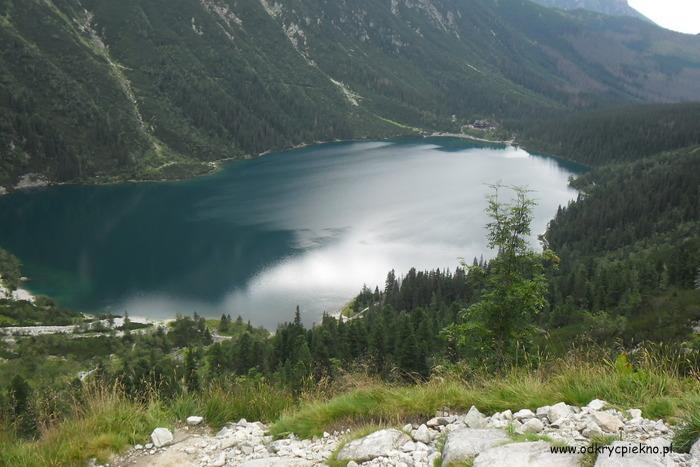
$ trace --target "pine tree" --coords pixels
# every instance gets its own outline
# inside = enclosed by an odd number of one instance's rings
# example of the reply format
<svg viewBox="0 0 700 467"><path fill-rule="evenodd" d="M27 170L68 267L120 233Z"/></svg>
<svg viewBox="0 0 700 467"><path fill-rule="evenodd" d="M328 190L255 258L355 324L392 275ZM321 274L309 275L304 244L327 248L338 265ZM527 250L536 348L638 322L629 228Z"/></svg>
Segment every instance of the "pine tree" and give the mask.
<svg viewBox="0 0 700 467"><path fill-rule="evenodd" d="M185 385L189 393L195 393L201 389L199 376L198 373L198 368L200 356L200 351L190 348L188 348L185 354L184 368L185 374Z"/></svg>

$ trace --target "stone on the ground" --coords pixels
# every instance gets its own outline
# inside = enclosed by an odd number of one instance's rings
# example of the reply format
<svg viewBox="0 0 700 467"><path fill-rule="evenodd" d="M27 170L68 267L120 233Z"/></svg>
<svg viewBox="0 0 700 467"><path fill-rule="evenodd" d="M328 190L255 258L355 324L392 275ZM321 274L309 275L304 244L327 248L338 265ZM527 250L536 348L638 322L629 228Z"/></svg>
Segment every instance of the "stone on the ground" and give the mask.
<svg viewBox="0 0 700 467"><path fill-rule="evenodd" d="M196 426L201 424L203 420L203 417L199 416L191 416L186 419L186 421L187 425L192 426Z"/></svg>
<svg viewBox="0 0 700 467"><path fill-rule="evenodd" d="M572 410L568 405L563 402L560 402L550 407L548 413L548 418L552 424L558 424L562 422L562 420L568 418L572 414Z"/></svg>
<svg viewBox="0 0 700 467"><path fill-rule="evenodd" d="M593 399L587 406L588 408L594 411L600 411L604 409L608 404L604 401L599 399Z"/></svg>
<svg viewBox="0 0 700 467"><path fill-rule="evenodd" d="M464 420L467 426L471 428L484 428L487 423L486 417L474 406L472 406L465 417Z"/></svg>
<svg viewBox="0 0 700 467"><path fill-rule="evenodd" d="M602 436L603 432L599 426L592 420L589 420L586 424L585 428L582 431L582 435L586 438L591 439L595 437Z"/></svg>
<svg viewBox="0 0 700 467"><path fill-rule="evenodd" d="M519 428L522 433L538 433L542 432L544 428L544 424L540 419L536 418L532 418L528 420Z"/></svg>
<svg viewBox="0 0 700 467"><path fill-rule="evenodd" d="M209 467L224 467L226 463L226 456L225 452L221 452L216 459L209 463Z"/></svg>
<svg viewBox="0 0 700 467"><path fill-rule="evenodd" d="M645 453L638 453L634 454L630 452L625 454L613 452L611 456L606 452L598 456L594 467L666 467L676 465L670 458L664 459L661 454L657 455ZM618 441L610 445L613 449L618 446L626 446L631 449L638 445L637 444L623 441Z"/></svg>
<svg viewBox="0 0 700 467"><path fill-rule="evenodd" d="M447 437L443 450L443 465L448 465L466 460L475 456L480 452L501 443L507 442L509 439L503 430L493 429L481 429L461 428L450 432Z"/></svg>
<svg viewBox="0 0 700 467"><path fill-rule="evenodd" d="M611 433L616 433L624 427L624 423L617 417L606 412L593 412L592 417L595 422L604 432Z"/></svg>
<svg viewBox="0 0 700 467"><path fill-rule="evenodd" d="M314 462L299 458L283 457L271 457L269 458L264 458L247 461L239 465L239 467L313 467Z"/></svg>
<svg viewBox="0 0 700 467"><path fill-rule="evenodd" d="M159 427L154 430L151 435L151 439L154 446L159 448L167 445L173 442L174 438L172 432L166 428Z"/></svg>
<svg viewBox="0 0 700 467"><path fill-rule="evenodd" d="M700 439L698 439L693 445L690 450L690 454L697 464L700 465Z"/></svg>
<svg viewBox="0 0 700 467"><path fill-rule="evenodd" d="M492 467L496 466L519 467L579 467L581 460L581 456L576 454L555 454L550 452L550 444L545 442L535 442L513 443L491 448L480 453L475 459L473 465L475 467Z"/></svg>
<svg viewBox="0 0 700 467"><path fill-rule="evenodd" d="M642 411L639 409L629 409L627 412L632 419L640 419L642 416Z"/></svg>
<svg viewBox="0 0 700 467"><path fill-rule="evenodd" d="M421 442L425 444L429 444L432 440L433 436L431 432L425 424L421 424L417 429L412 432L413 439L416 441Z"/></svg>
<svg viewBox="0 0 700 467"><path fill-rule="evenodd" d="M434 417L426 422L427 427L434 427L445 426L449 424L449 422L446 418L442 417Z"/></svg>
<svg viewBox="0 0 700 467"><path fill-rule="evenodd" d="M528 419L533 418L535 417L535 413L528 409L523 409L518 411L513 414L513 418L520 421Z"/></svg>
<svg viewBox="0 0 700 467"><path fill-rule="evenodd" d="M394 429L387 429L378 431L349 443L341 449L337 456L338 460L354 460L358 462L363 462L371 460L375 458L388 455L390 451L399 450L406 442L411 441L410 437L398 430Z"/></svg>
<svg viewBox="0 0 700 467"><path fill-rule="evenodd" d="M535 413L536 417L542 420L549 417L548 416L550 406L542 406L544 407L537 408Z"/></svg>

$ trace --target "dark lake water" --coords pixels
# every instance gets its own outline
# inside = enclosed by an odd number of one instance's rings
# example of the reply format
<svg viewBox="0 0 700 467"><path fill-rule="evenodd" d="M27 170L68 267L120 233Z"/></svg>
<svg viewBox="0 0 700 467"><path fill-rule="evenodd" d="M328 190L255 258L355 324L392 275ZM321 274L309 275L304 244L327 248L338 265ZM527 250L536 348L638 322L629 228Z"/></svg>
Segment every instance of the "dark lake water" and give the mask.
<svg viewBox="0 0 700 467"><path fill-rule="evenodd" d="M124 184L108 186L67 186L39 189L0 197L0 245L17 255L24 263L30 290L53 297L62 305L83 311L105 311L157 318L197 312L208 317L228 313L270 327L291 317L297 303L307 324L317 320L323 311L335 312L365 284L380 285L391 268L402 274L411 268L456 268L460 257L490 256L485 240L487 183L528 185L538 202L534 233L542 233L558 207L577 196L567 185L568 178L582 168L553 158L534 156L513 147L490 146L447 138L338 143L272 154L253 160L233 162L214 175L183 182Z"/></svg>

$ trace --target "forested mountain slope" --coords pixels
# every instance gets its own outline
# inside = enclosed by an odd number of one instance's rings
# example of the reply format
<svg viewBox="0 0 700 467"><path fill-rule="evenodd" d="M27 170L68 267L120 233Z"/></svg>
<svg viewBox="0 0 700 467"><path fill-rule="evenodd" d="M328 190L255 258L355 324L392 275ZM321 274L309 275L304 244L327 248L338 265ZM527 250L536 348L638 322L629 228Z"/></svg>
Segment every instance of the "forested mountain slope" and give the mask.
<svg viewBox="0 0 700 467"><path fill-rule="evenodd" d="M533 0L534 2L544 6L568 10L583 9L597 12L613 16L627 16L644 20L649 21L645 16L630 6L627 0Z"/></svg>
<svg viewBox="0 0 700 467"><path fill-rule="evenodd" d="M163 178L208 171L206 162L319 140L386 135L410 131L406 126L450 131L477 117L529 119L554 110L597 106L602 102L700 100L700 38L673 33L631 18L613 18L583 11L569 12L547 9L523 0L365 0L333 2L318 0L123 0L0 0L0 186L14 186L20 175L35 171L54 181L94 179L98 177Z"/></svg>
<svg viewBox="0 0 700 467"><path fill-rule="evenodd" d="M578 113L563 113L540 119L515 122L511 130L517 134L517 140L528 148L562 156L592 166L598 166L613 162L634 161L666 151L700 145L700 103L682 103L680 104L655 104L627 105Z"/></svg>

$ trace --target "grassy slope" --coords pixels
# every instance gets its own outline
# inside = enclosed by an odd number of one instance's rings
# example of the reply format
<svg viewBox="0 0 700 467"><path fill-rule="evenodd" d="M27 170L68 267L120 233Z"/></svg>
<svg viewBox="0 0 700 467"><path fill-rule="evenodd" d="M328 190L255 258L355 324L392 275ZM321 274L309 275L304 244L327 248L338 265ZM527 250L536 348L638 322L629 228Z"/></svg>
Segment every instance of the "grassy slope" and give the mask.
<svg viewBox="0 0 700 467"><path fill-rule="evenodd" d="M341 427L361 427L369 424L398 425L431 417L435 411L444 407L466 411L472 404L487 413L509 409L532 408L564 401L570 404L583 405L596 398L603 399L620 408L641 408L647 418L664 418L674 423L700 410L700 388L692 377L684 377L677 373L681 357L657 350L641 351L634 356L634 368L608 361L599 354L574 353L567 358L550 362L534 369L515 369L498 376L472 375L464 379L452 377L440 378L418 385L398 386L369 381L361 376L348 375L346 380L354 382L354 388L327 393L329 388L306 393L298 403L285 391L263 382L253 383L235 379L193 396L182 396L174 401L129 402L113 389L90 389L86 391L84 403L78 403L78 417L47 428L40 441L21 442L5 437L3 449L0 453L0 465L72 465L93 457L107 461L111 453L120 451L130 444L144 442L155 426L173 426L193 414L203 415L214 429L239 418L272 422L272 433L280 437L292 432L307 438ZM683 436L694 440L696 425L690 425Z"/></svg>

